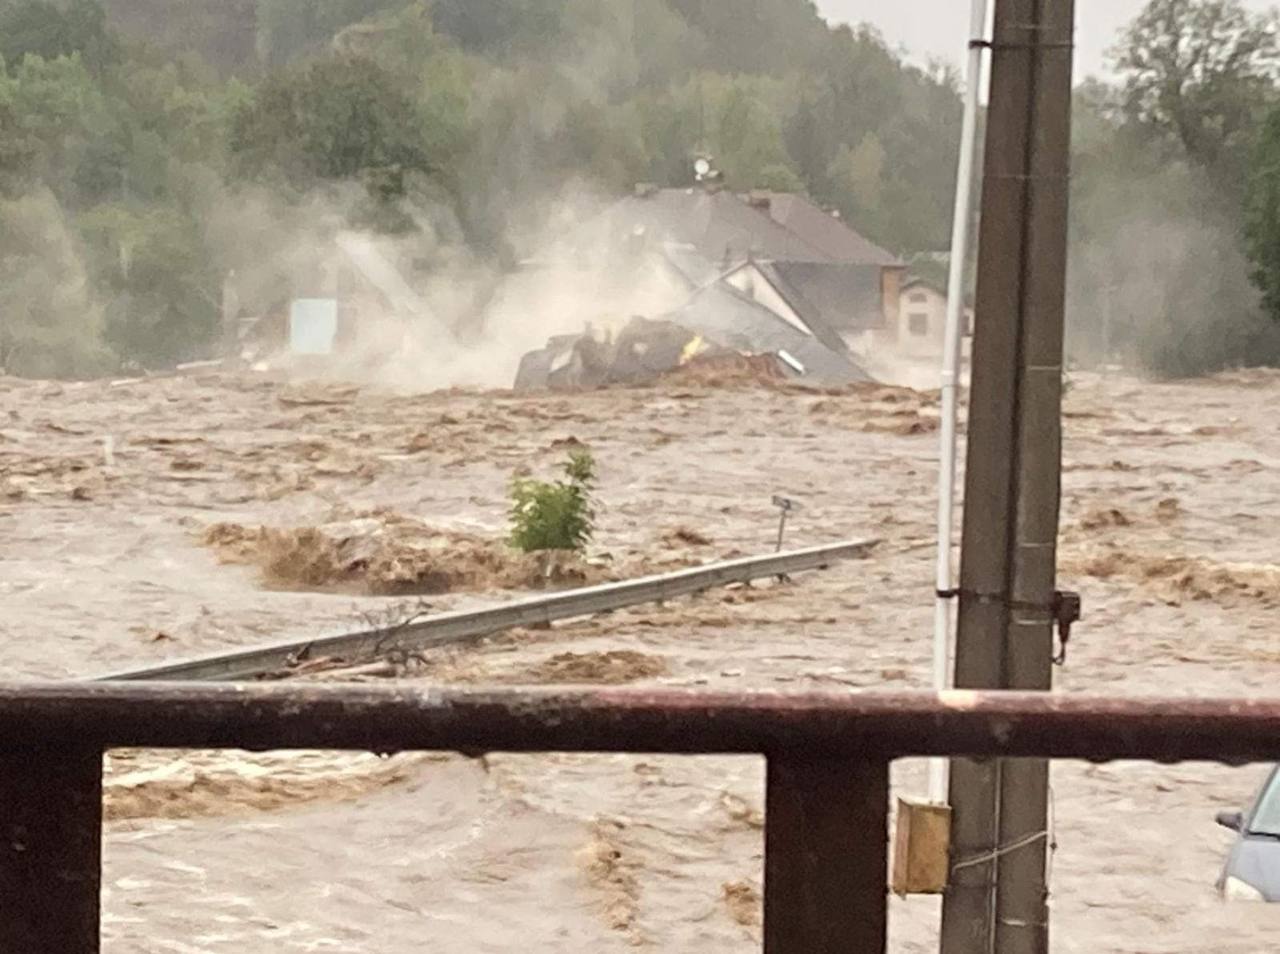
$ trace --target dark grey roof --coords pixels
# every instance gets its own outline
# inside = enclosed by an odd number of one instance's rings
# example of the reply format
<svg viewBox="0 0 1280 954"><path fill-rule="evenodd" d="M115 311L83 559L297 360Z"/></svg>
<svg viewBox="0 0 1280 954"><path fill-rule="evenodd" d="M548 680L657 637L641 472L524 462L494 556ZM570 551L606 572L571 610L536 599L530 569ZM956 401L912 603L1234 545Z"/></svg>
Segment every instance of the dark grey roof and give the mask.
<svg viewBox="0 0 1280 954"><path fill-rule="evenodd" d="M695 288L700 287L716 279L721 273L721 269L703 255L692 245L667 241L661 245L660 253L667 263Z"/></svg>
<svg viewBox="0 0 1280 954"><path fill-rule="evenodd" d="M755 263L755 265L778 293L791 307L807 327L827 346L841 351L845 346L837 328L804 294L801 290L789 281L775 263L767 262Z"/></svg>
<svg viewBox="0 0 1280 954"><path fill-rule="evenodd" d="M838 332L856 331L883 326L882 266L796 262L770 262L761 264L761 268L807 323L818 322Z"/></svg>
<svg viewBox="0 0 1280 954"><path fill-rule="evenodd" d="M651 242L676 242L693 248L706 259L718 264L737 263L749 257L801 261L836 261L824 252L772 219L765 210L753 207L735 194L725 191L713 192L691 189L660 189L646 196L632 196L619 201L601 215L587 223L571 240L572 245L589 249L615 244L641 233Z"/></svg>
<svg viewBox="0 0 1280 954"><path fill-rule="evenodd" d="M586 261L608 249L631 248L661 255L694 289L708 283L725 270L750 260L767 265L767 276L815 333L831 347L839 334L883 325L881 269L902 266L901 262L801 196L781 193L758 193L747 199L730 192L692 188L656 190L622 199L569 235L558 252Z"/></svg>
<svg viewBox="0 0 1280 954"><path fill-rule="evenodd" d="M835 385L871 380L842 343L836 348L830 347L813 335L807 334L722 281L708 285L695 293L685 305L665 316L665 320L679 324L723 346L748 353L774 353L785 351L805 367L804 378L820 384Z"/></svg>
<svg viewBox="0 0 1280 954"><path fill-rule="evenodd" d="M598 255L600 250L631 244L679 249L681 254L694 253L722 268L750 258L782 261L889 267L903 267L903 262L800 194L757 192L746 198L725 190L687 189L659 189L621 199L571 232L554 254Z"/></svg>

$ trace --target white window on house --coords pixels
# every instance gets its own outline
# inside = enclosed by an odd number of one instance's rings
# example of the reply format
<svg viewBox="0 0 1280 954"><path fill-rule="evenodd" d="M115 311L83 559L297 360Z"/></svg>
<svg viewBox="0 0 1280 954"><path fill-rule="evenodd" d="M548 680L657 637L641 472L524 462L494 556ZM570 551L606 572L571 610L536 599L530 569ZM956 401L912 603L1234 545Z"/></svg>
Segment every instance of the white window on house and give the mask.
<svg viewBox="0 0 1280 954"><path fill-rule="evenodd" d="M927 336L929 333L930 322L928 313L912 313L908 315L908 325L909 333L913 336Z"/></svg>
<svg viewBox="0 0 1280 954"><path fill-rule="evenodd" d="M928 296L926 292L913 292L909 294L908 299L911 303L923 304L928 302Z"/></svg>

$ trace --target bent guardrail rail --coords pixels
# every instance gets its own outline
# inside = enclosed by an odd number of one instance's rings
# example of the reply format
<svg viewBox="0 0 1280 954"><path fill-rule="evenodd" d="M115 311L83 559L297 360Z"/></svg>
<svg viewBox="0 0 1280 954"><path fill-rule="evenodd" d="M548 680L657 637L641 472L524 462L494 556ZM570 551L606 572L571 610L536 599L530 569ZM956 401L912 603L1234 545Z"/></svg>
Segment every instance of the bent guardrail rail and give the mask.
<svg viewBox="0 0 1280 954"><path fill-rule="evenodd" d="M519 599L494 607L436 614L396 625L301 640L287 641L104 676L100 681L228 681L254 678L281 671L300 658L328 656L362 659L395 651L412 652L472 640L517 627L541 625L647 603L660 602L725 585L825 568L837 562L867 556L879 543L874 540L858 540L714 563L646 577Z"/></svg>

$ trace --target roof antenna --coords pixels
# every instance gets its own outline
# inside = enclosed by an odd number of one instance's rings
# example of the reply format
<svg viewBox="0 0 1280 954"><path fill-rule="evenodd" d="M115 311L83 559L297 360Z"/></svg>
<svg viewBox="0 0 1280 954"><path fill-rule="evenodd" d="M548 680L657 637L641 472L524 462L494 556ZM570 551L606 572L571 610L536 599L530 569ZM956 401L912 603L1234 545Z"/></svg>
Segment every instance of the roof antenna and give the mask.
<svg viewBox="0 0 1280 954"><path fill-rule="evenodd" d="M718 185L723 179L722 173L714 167L712 159L706 155L699 155L695 160L694 164L695 182L706 185Z"/></svg>

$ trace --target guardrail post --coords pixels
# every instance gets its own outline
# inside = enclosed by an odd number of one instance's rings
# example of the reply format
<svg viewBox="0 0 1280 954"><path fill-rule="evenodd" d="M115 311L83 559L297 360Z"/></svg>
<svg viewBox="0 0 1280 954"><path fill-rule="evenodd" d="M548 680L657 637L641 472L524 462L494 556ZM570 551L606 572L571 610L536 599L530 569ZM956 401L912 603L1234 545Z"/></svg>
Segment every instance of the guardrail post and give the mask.
<svg viewBox="0 0 1280 954"><path fill-rule="evenodd" d="M769 756L768 760L765 814L764 951L768 954L883 954L886 948L888 864L888 762L806 757Z"/></svg>
<svg viewBox="0 0 1280 954"><path fill-rule="evenodd" d="M97 749L0 752L0 951L27 954L97 954L99 949L102 795L102 751Z"/></svg>

